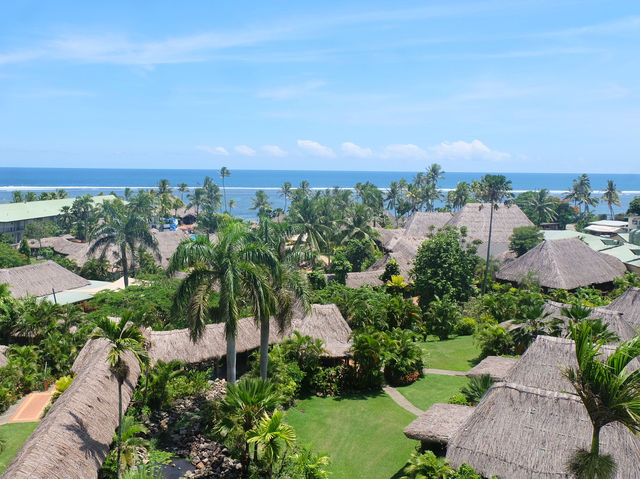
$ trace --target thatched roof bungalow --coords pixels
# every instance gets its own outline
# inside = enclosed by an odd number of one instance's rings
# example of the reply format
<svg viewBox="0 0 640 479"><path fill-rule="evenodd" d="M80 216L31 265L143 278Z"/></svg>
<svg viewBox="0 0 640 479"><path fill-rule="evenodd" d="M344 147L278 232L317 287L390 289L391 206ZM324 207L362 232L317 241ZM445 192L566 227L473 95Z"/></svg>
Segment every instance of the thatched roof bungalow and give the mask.
<svg viewBox="0 0 640 479"><path fill-rule="evenodd" d="M518 362L518 358L513 358L498 356L488 356L466 373L466 377L477 377L489 374L494 382L503 381L512 367Z"/></svg>
<svg viewBox="0 0 640 479"><path fill-rule="evenodd" d="M224 329L224 324L211 324L206 326L201 339L195 343L191 340L188 329L165 331L150 331L146 334L150 344L149 352L152 362L160 360L166 362L177 360L187 363L197 363L226 356L226 343ZM274 344L289 336L296 330L315 339L322 339L329 356L334 357L342 357L346 355L350 346L349 337L352 331L335 305L320 305L314 304L310 315L293 319L291 326L284 331L280 331L275 320L271 318L270 331L270 343ZM236 341L236 348L238 353L248 352L257 349L260 344L260 329L255 324L253 318L243 318L238 323L238 329Z"/></svg>
<svg viewBox="0 0 640 479"><path fill-rule="evenodd" d="M615 279L624 276L626 269L623 263L616 258L595 251L578 239L573 238L564 240L544 241L520 257L503 265L496 275L499 280L519 283L532 272L536 277L543 288L572 290L583 286L598 285L604 285L610 283Z"/></svg>
<svg viewBox="0 0 640 479"><path fill-rule="evenodd" d="M617 298L608 305L607 308L621 312L625 321L631 325L635 330L640 329L640 288L634 287L630 287L624 294Z"/></svg>
<svg viewBox="0 0 640 479"><path fill-rule="evenodd" d="M414 212L408 220L404 229L405 236L424 237L435 232L439 229L447 225L452 219L454 215L448 212Z"/></svg>
<svg viewBox="0 0 640 479"><path fill-rule="evenodd" d="M1 477L9 479L90 479L98 477L98 471L106 457L118 422L118 384L107 363L106 358L109 346L105 340L90 340L84 347L73 368L77 375L71 385L55 403L13 459ZM132 397L140 372L138 364L132 355L125 355L125 360L130 370L122 389L123 404L128 405Z"/></svg>
<svg viewBox="0 0 640 479"><path fill-rule="evenodd" d="M450 439L471 415L475 407L451 404L438 403L433 405L405 428L404 433L406 437L426 443L446 445Z"/></svg>
<svg viewBox="0 0 640 479"><path fill-rule="evenodd" d="M0 284L5 283L9 284L11 295L16 298L23 298L29 296L39 297L51 294L53 289L57 292L75 289L91 285L90 281L87 280L52 261L46 261L46 262L11 268L0 269Z"/></svg>
<svg viewBox="0 0 640 479"><path fill-rule="evenodd" d="M447 457L453 467L459 467L464 461L485 477L520 478L527 477L545 479L568 478L567 461L576 449L589 447L591 438L592 426L582 402L574 395L510 383L498 383L491 387L483 399L470 416L449 441ZM603 428L601 434L601 453L612 455L618 466L616 479L640 479L640 439L618 423L613 423Z"/></svg>
<svg viewBox="0 0 640 479"><path fill-rule="evenodd" d="M378 286L382 286L384 284L382 280L380 280L380 276L384 273L384 269L377 270L369 270L362 272L352 272L347 274L345 285L351 288L358 288L366 285L374 287Z"/></svg>

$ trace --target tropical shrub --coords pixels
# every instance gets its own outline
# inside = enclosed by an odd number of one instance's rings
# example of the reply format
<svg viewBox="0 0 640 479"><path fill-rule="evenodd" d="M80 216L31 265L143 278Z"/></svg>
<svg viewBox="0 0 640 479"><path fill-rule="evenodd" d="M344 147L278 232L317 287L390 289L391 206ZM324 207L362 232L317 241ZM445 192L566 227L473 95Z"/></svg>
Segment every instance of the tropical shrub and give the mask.
<svg viewBox="0 0 640 479"><path fill-rule="evenodd" d="M481 350L481 357L483 358L492 355L498 355L511 354L513 351L513 339L508 331L506 331L503 327L496 324L486 323L479 326L474 336L474 340Z"/></svg>
<svg viewBox="0 0 640 479"><path fill-rule="evenodd" d="M381 279L386 285L387 281L391 281L393 276L399 276L402 274L399 266L396 260L393 258L386 263L384 271L380 277L380 281Z"/></svg>
<svg viewBox="0 0 640 479"><path fill-rule="evenodd" d="M364 238L360 239L352 238L341 248L338 250L343 252L346 259L351 265L354 272L359 272L364 270L375 261L376 257L374 245L372 241Z"/></svg>
<svg viewBox="0 0 640 479"><path fill-rule="evenodd" d="M344 386L348 389L364 390L373 389L378 389L382 386L383 375L381 371L385 361L385 353L388 349L389 336L385 333L371 328L363 328L354 332L351 350L354 366L348 368L344 373Z"/></svg>
<svg viewBox="0 0 640 479"><path fill-rule="evenodd" d="M343 252L338 252L334 257L329 268L330 273L334 274L334 278L337 283L344 285L346 282L347 274L353 270L351 264L348 260Z"/></svg>
<svg viewBox="0 0 640 479"><path fill-rule="evenodd" d="M317 290L323 289L327 287L327 280L326 276L322 270L314 270L306 275L307 277L312 289Z"/></svg>
<svg viewBox="0 0 640 479"><path fill-rule="evenodd" d="M482 479L482 476L476 473L471 467L464 463L456 470L451 467L445 458L436 457L433 451L427 451L423 453L414 452L408 462L403 471L405 475L400 477L400 479Z"/></svg>
<svg viewBox="0 0 640 479"><path fill-rule="evenodd" d="M9 244L4 243L0 243L0 268L9 268L26 265L30 263L29 259L23 254L19 252L15 249Z"/></svg>
<svg viewBox="0 0 640 479"><path fill-rule="evenodd" d="M513 228L513 233L509 238L510 242L509 247L510 250L516 253L516 256L521 256L543 241L543 234L537 226L524 226L520 227Z"/></svg>
<svg viewBox="0 0 640 479"><path fill-rule="evenodd" d="M389 336L384 362L384 376L388 383L395 386L411 384L421 377L423 368L422 351L415 342L419 335L407 330L398 329L393 330Z"/></svg>
<svg viewBox="0 0 640 479"><path fill-rule="evenodd" d="M464 396L468 404L475 405L479 403L493 383L493 380L489 374L483 374L485 375L471 377L468 385L462 388L461 392Z"/></svg>
<svg viewBox="0 0 640 479"><path fill-rule="evenodd" d="M68 388L72 383L74 378L71 376L63 376L56 381L54 394L53 392L51 400L52 403L56 401Z"/></svg>
<svg viewBox="0 0 640 479"><path fill-rule="evenodd" d="M466 336L471 335L475 332L476 328L476 321L471 317L464 316L460 319L454 328L454 333L459 336Z"/></svg>
<svg viewBox="0 0 640 479"><path fill-rule="evenodd" d="M281 344L276 344L270 348L267 373L277 392L281 399L282 404L286 406L292 404L295 398L299 396L302 384L306 374L299 367L297 361L291 359L288 352L283 348ZM260 378L260 360L259 353L256 353L251 363L250 377Z"/></svg>
<svg viewBox="0 0 640 479"><path fill-rule="evenodd" d="M453 333L455 328L460 321L462 317L460 309L457 304L448 297L440 298L436 296L427 309L424 314L425 326L427 334L437 335L439 339L444 340L448 339L449 335Z"/></svg>
<svg viewBox="0 0 640 479"><path fill-rule="evenodd" d="M463 393L460 392L455 394L449 398L447 402L448 404L465 405L469 405L469 404L466 397Z"/></svg>

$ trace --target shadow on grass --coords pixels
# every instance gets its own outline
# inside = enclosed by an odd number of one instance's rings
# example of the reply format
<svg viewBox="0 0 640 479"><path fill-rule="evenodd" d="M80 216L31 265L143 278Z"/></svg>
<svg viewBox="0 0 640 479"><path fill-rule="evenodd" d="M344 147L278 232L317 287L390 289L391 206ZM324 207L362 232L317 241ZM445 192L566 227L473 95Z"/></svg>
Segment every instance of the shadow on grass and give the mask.
<svg viewBox="0 0 640 479"><path fill-rule="evenodd" d="M404 472L403 473L405 467L409 465L409 462L406 463L389 479L399 479L405 475Z"/></svg>
<svg viewBox="0 0 640 479"><path fill-rule="evenodd" d="M338 394L334 396L317 396L314 394L307 394L299 396L296 400L305 400L314 398L318 397L322 397L327 399L331 399L335 401L356 400L366 400L386 395L381 389L379 390L357 391L349 392Z"/></svg>

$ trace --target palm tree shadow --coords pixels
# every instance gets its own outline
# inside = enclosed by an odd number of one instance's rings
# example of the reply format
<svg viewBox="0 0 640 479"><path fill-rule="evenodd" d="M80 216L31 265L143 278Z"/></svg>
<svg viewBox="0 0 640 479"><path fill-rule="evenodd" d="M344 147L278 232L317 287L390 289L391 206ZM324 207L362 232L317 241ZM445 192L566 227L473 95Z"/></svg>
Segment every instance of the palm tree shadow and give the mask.
<svg viewBox="0 0 640 479"><path fill-rule="evenodd" d="M403 471L406 466L409 465L409 462L406 463L389 479L399 479L405 475Z"/></svg>
<svg viewBox="0 0 640 479"><path fill-rule="evenodd" d="M95 468L100 468L107 455L109 449L109 445L106 445L92 438L85 425L83 420L74 413L70 412L71 417L74 419L74 423L65 425L64 428L73 433L83 442L79 449L84 453L85 457L92 459L95 463Z"/></svg>

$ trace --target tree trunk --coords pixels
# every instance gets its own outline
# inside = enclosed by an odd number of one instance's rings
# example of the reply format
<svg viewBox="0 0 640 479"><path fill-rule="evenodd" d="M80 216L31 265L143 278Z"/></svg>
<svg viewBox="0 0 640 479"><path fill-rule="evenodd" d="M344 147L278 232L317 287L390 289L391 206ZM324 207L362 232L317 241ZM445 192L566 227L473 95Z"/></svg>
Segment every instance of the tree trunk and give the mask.
<svg viewBox="0 0 640 479"><path fill-rule="evenodd" d="M121 257L123 268L123 272L124 284L125 288L128 287L128 263L126 253L126 245L125 247L121 247Z"/></svg>
<svg viewBox="0 0 640 479"><path fill-rule="evenodd" d="M591 451L590 451L592 456L598 456L599 454L599 437L601 426L598 426L594 425L593 430L592 436Z"/></svg>
<svg viewBox="0 0 640 479"><path fill-rule="evenodd" d="M269 318L262 321L260 328L261 332L260 343L260 376L263 380L267 380L268 364L269 341L270 331L270 325Z"/></svg>
<svg viewBox="0 0 640 479"><path fill-rule="evenodd" d="M118 380L118 394L119 398L118 407L118 416L119 420L118 433L118 439L117 462L117 477L120 478L121 474L121 453L122 431L122 381Z"/></svg>
<svg viewBox="0 0 640 479"><path fill-rule="evenodd" d="M612 204L609 204L611 219L613 222L614 218L614 214Z"/></svg>
<svg viewBox="0 0 640 479"><path fill-rule="evenodd" d="M225 207L225 213L229 212L228 211L227 206L226 192L224 176L222 178L223 187L223 191Z"/></svg>
<svg viewBox="0 0 640 479"><path fill-rule="evenodd" d="M227 336L227 352L226 356L227 368L227 382L232 383L236 383L236 338L232 336L231 337Z"/></svg>
<svg viewBox="0 0 640 479"><path fill-rule="evenodd" d="M489 233L487 247L487 252L485 270L484 278L482 288L482 295L484 295L486 291L486 287L488 275L490 256L490 252L492 232L492 227L494 210L494 206L495 205L491 204L490 221Z"/></svg>

